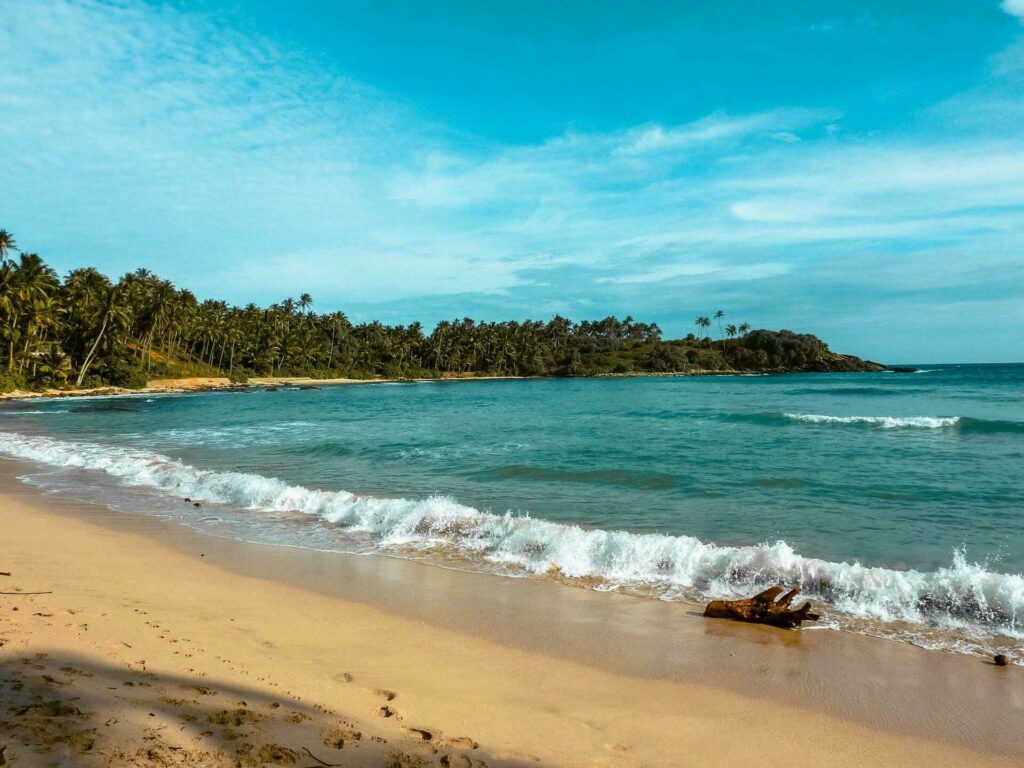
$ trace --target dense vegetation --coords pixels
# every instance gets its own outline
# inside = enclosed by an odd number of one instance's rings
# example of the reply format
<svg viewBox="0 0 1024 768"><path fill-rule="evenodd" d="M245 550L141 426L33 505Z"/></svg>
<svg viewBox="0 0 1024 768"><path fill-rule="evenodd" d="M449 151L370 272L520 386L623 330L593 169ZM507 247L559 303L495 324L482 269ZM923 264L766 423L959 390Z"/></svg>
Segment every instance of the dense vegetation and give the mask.
<svg viewBox="0 0 1024 768"><path fill-rule="evenodd" d="M151 377L223 375L240 382L254 375L305 375L317 377L392 378L480 375L525 376L692 372L708 370L858 369L862 361L833 354L814 336L749 329L748 324L722 326L723 312L715 312L720 339L713 342L707 335L712 319L697 317L698 334L676 341L663 341L658 325L613 318L575 323L559 315L548 321L476 322L470 319L440 322L428 335L420 324L389 326L376 322L353 325L342 312L316 314L309 294L264 308L251 304L240 309L215 300L199 301L189 290L180 290L143 268L125 275L116 284L93 268L74 269L62 282L37 254L20 252L11 234L0 229L0 391L18 388L121 386L140 387Z"/></svg>

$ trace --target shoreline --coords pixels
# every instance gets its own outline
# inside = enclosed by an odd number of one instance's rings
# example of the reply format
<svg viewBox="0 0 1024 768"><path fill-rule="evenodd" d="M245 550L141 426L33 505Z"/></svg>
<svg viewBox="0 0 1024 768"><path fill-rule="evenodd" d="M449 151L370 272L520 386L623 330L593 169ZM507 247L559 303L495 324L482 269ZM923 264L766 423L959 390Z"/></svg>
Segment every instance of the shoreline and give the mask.
<svg viewBox="0 0 1024 768"><path fill-rule="evenodd" d="M829 755L833 764L1008 765L1024 753L1024 738L1014 726L1024 715L1018 668L996 670L984 662L836 632L791 632L703 619L681 606L578 589L540 580L521 580L452 571L410 561L271 547L201 534L179 525L45 495L15 478L24 464L0 461L0 500L12 547L1 563L3 589L54 590L54 596L0 598L3 609L18 599L13 638L0 622L5 668L13 653L45 652L91 658L118 643L89 647L90 632L119 632L118 620L101 617L102 610L139 624L126 605L137 603L167 626L247 672L244 681L269 680L354 722L383 706L361 687L322 679L344 656L348 674L399 692L394 705L404 719L370 717L358 727L414 750L427 748L409 728L428 722L443 733L469 732L482 749L464 753L489 765L543 764L676 765L680 753L703 765L726 765L788 754L797 742L810 763ZM90 603L89 631L75 636L36 629L56 609L54 601ZM132 635L127 668L138 659L159 658L172 669L179 662L154 636L148 642ZM272 645L282 632L293 642L267 666L252 638L268 636ZM245 613L245 661L239 661L239 628L221 618ZM178 675L211 675L223 665L200 670L193 654ZM358 633L331 618L359 616ZM749 729L756 752L734 737ZM208 751L217 734L197 738ZM482 717L481 690L490 694ZM425 752L432 766L443 755Z"/></svg>
<svg viewBox="0 0 1024 768"><path fill-rule="evenodd" d="M14 390L0 394L0 402L9 401L79 397L137 396L151 394L183 394L201 392L222 392L243 391L268 387L291 387L314 388L321 386L410 383L439 383L485 381L554 380L658 378L722 377L735 376L768 376L801 373L867 373L883 371L820 371L783 369L763 371L709 370L696 371L605 373L583 376L452 376L429 378L376 378L372 379L330 378L322 379L300 376L251 377L246 383L232 383L228 377L189 377L174 379L153 379L143 388L127 388L112 386L83 389Z"/></svg>

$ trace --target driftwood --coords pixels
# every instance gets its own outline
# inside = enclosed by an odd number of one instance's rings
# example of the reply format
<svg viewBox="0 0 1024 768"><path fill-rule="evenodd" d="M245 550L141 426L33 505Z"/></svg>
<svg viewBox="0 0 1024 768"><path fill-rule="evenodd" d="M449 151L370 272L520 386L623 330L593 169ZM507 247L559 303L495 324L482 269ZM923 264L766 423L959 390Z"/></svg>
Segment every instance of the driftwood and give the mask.
<svg viewBox="0 0 1024 768"><path fill-rule="evenodd" d="M819 614L809 612L812 605L808 602L796 609L791 609L790 604L795 596L800 593L800 587L795 587L776 602L776 598L785 590L782 586L775 586L747 599L735 600L712 600L706 607L703 616L713 618L723 618L756 623L761 623L784 628L792 628L799 627L803 621L816 621L820 618Z"/></svg>

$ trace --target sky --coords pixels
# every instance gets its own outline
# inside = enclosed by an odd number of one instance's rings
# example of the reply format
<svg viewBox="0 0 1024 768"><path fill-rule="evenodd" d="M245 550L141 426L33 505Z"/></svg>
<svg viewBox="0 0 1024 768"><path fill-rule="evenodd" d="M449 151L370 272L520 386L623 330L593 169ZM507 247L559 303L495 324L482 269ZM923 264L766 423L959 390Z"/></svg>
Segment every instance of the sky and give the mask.
<svg viewBox="0 0 1024 768"><path fill-rule="evenodd" d="M837 350L891 363L1024 361L1024 0L749 2L374 2L319 0L143 3L132 0L0 0L0 225L62 272L92 265L113 276L144 266L203 297L266 304L309 291L318 311L344 310L353 321L433 322L466 316L487 320L618 315L656 322L672 337L691 332L695 316L724 310L727 322L816 333Z"/></svg>

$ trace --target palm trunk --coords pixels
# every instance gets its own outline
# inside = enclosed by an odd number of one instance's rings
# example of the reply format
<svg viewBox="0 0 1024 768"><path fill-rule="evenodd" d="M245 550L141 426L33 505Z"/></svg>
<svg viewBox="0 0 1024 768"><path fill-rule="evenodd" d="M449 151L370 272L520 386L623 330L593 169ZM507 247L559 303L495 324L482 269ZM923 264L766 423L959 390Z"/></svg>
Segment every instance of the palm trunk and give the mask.
<svg viewBox="0 0 1024 768"><path fill-rule="evenodd" d="M80 387L89 367L93 361L98 347L106 329L109 318L105 318L98 335L86 357L79 375L76 382L76 387Z"/></svg>

